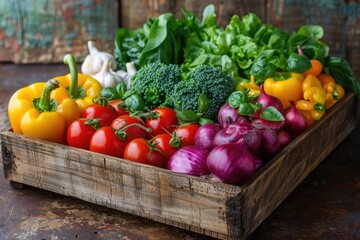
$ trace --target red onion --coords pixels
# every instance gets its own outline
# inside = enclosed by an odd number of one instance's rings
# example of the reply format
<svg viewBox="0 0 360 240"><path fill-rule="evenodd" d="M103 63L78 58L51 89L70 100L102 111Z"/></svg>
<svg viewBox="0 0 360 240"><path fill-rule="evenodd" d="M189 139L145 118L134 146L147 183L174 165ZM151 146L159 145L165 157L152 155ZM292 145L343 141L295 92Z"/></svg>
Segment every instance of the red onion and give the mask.
<svg viewBox="0 0 360 240"><path fill-rule="evenodd" d="M280 142L279 141L276 134L272 129L265 125L261 123L252 123L253 126L255 126L260 134L261 138L261 145L257 153L262 157L267 159L273 156L281 150Z"/></svg>
<svg viewBox="0 0 360 240"><path fill-rule="evenodd" d="M214 140L216 133L222 129L220 125L216 123L208 123L203 125L197 130L197 131L195 135L195 145L206 149L210 151L214 146Z"/></svg>
<svg viewBox="0 0 360 240"><path fill-rule="evenodd" d="M211 173L214 177L222 182L236 185L240 185L246 182L254 175L255 169L255 163L252 153L240 144L236 143L229 143L231 144L226 144L215 147L209 154L207 158L207 165Z"/></svg>
<svg viewBox="0 0 360 240"><path fill-rule="evenodd" d="M280 143L281 148L284 148L286 146L293 140L291 136L287 131L282 129L283 130L280 130L276 133L279 141Z"/></svg>
<svg viewBox="0 0 360 240"><path fill-rule="evenodd" d="M172 155L168 162L167 169L175 172L188 174L191 175L196 176L209 175L209 170L206 163L209 152L208 150L193 145L189 145L181 148Z"/></svg>
<svg viewBox="0 0 360 240"><path fill-rule="evenodd" d="M224 104L220 109L218 113L218 121L221 127L225 128L226 127L230 124L236 122L240 122L245 121L243 122L248 122L248 121L245 117L238 114L236 109L231 107L229 104Z"/></svg>
<svg viewBox="0 0 360 240"><path fill-rule="evenodd" d="M306 118L296 107L294 102L290 101L291 106L290 107L289 111L284 115L285 121L284 129L288 131L292 136L298 136L308 128L308 123Z"/></svg>
<svg viewBox="0 0 360 240"><path fill-rule="evenodd" d="M285 121L269 121L261 118L257 118L251 121L254 122L258 122L263 124L269 127L275 131L278 131L284 127Z"/></svg>
<svg viewBox="0 0 360 240"><path fill-rule="evenodd" d="M267 95L264 90L263 85L262 83L260 86L260 93L256 101L256 102L261 104L263 109L264 109L267 107L272 106L276 108L279 112L281 112L283 111L283 107L281 101L275 97Z"/></svg>
<svg viewBox="0 0 360 240"><path fill-rule="evenodd" d="M256 128L249 123L247 122L235 122L222 129L215 135L214 142L215 146L218 146L224 144L233 143L237 142L248 148L251 152L255 152L260 147L261 141L260 136Z"/></svg>
<svg viewBox="0 0 360 240"><path fill-rule="evenodd" d="M264 163L264 162L261 157L260 157L257 155L253 155L255 163L255 167L256 171L262 167Z"/></svg>

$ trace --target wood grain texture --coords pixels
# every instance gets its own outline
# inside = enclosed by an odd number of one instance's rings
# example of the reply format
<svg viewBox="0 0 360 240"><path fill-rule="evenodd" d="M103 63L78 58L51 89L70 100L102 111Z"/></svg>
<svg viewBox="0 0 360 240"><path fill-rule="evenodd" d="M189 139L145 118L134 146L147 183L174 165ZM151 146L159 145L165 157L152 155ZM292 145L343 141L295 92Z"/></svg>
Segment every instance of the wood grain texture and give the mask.
<svg viewBox="0 0 360 240"><path fill-rule="evenodd" d="M210 181L206 179L173 173L167 170L161 169L66 146L35 139L7 131L1 132L2 152L4 175L9 180L81 199L90 202L122 211L195 232L222 239L247 237L311 172L356 126L356 103L354 94L350 93L330 110L327 115L288 146L263 167L250 182L240 187Z"/></svg>

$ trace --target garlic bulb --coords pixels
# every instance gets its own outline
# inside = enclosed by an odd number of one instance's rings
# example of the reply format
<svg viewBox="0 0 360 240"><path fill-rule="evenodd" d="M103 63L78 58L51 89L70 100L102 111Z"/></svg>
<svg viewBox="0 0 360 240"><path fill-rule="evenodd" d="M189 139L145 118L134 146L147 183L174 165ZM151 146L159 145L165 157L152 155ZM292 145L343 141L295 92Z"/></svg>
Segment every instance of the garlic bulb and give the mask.
<svg viewBox="0 0 360 240"><path fill-rule="evenodd" d="M89 52L90 54L86 56L86 57L83 63L82 62L81 70L83 74L92 76L93 75L97 74L101 69L104 63L104 61L108 59L110 61L112 69L116 69L116 62L114 57L110 54L105 52L99 51L96 47L94 42L92 41L88 41L87 45L88 45Z"/></svg>
<svg viewBox="0 0 360 240"><path fill-rule="evenodd" d="M118 74L112 70L110 69L111 65L111 63L109 59L106 59L104 62L100 71L94 75L90 75L94 78L105 88L106 87L113 87L117 85L119 83L123 81L123 78Z"/></svg>
<svg viewBox="0 0 360 240"><path fill-rule="evenodd" d="M134 63L135 62L130 62L126 63L126 71L122 70L118 70L116 73L120 75L122 77L126 84L127 85L127 89L130 89L131 85L131 78L137 71L136 67Z"/></svg>

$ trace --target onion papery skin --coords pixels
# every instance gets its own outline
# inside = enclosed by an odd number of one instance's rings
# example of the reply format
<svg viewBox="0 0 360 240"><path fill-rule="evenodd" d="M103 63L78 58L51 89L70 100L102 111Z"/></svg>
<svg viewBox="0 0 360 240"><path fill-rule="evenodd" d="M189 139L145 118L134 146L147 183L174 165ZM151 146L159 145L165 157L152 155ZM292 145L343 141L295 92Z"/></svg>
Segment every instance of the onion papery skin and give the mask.
<svg viewBox="0 0 360 240"><path fill-rule="evenodd" d="M276 132L267 126L261 123L252 123L253 126L255 126L260 134L261 138L261 145L258 151L257 150L257 154L265 160L270 158L277 154L281 149L281 146L278 138L277 137Z"/></svg>
<svg viewBox="0 0 360 240"><path fill-rule="evenodd" d="M254 174L256 169L256 165L252 154L247 148L242 145L238 143L230 143L215 147L209 154L207 158L207 165L213 177L221 182L236 185L241 185L247 182Z"/></svg>
<svg viewBox="0 0 360 240"><path fill-rule="evenodd" d="M209 123L202 125L197 131L195 135L195 145L206 149L210 151L211 150L214 148L214 140L215 136L222 128L219 124L215 123Z"/></svg>
<svg viewBox="0 0 360 240"><path fill-rule="evenodd" d="M291 102L291 106L284 116L285 120L285 122L284 129L288 131L291 135L295 137L299 135L303 132L308 128L308 123L306 117L296 108L295 104L292 100Z"/></svg>
<svg viewBox="0 0 360 240"><path fill-rule="evenodd" d="M214 139L214 143L216 147L223 144L234 143L236 142L241 144L246 147L252 152L256 152L260 146L261 142L261 139L259 134L256 128L249 123L247 122L237 122L231 124L227 127L220 130L216 135Z"/></svg>
<svg viewBox="0 0 360 240"><path fill-rule="evenodd" d="M207 158L209 151L204 148L199 147L194 145L189 145L179 149L179 150L175 152L169 160L167 165L167 169L178 173L182 173L194 176L202 176L210 174L209 170L207 166Z"/></svg>
<svg viewBox="0 0 360 240"><path fill-rule="evenodd" d="M236 122L248 122L247 118L238 114L236 109L231 107L230 105L226 103L220 109L218 113L218 121L220 125L222 128L226 128L229 124Z"/></svg>

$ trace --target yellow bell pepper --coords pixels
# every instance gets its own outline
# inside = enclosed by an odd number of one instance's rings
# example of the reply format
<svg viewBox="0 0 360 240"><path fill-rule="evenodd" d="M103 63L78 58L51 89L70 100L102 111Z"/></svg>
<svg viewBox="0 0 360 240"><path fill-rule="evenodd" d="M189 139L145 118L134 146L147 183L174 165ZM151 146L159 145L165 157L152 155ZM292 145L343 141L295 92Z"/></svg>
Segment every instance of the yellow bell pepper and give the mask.
<svg viewBox="0 0 360 240"><path fill-rule="evenodd" d="M302 86L303 94L308 88L313 87L318 87L322 88L322 85L319 79L313 75L312 74L308 74L310 75L307 75L303 82Z"/></svg>
<svg viewBox="0 0 360 240"><path fill-rule="evenodd" d="M326 93L325 109L329 109L330 108L337 102L345 96L345 91L343 87L341 85L334 82L329 82L324 85L324 89Z"/></svg>
<svg viewBox="0 0 360 240"><path fill-rule="evenodd" d="M245 81L242 82L238 84L236 90L242 91L249 90L248 95L251 96L258 96L260 93L260 86L257 85L255 81L255 79L253 75L251 75L250 80L249 82Z"/></svg>
<svg viewBox="0 0 360 240"><path fill-rule="evenodd" d="M295 102L301 99L303 94L302 93L302 84L304 80L303 75L296 73L290 73L286 72L284 73L279 73L275 74L275 76L271 78L267 78L264 82L264 89L265 93L271 96L278 98L282 104L284 109L290 108L290 100Z"/></svg>
<svg viewBox="0 0 360 240"><path fill-rule="evenodd" d="M308 111L315 120L318 120L322 118L322 117L325 113L325 108L324 106L326 98L326 94L323 88L321 87L308 87L310 88L306 89L303 95L303 99L296 102L296 107L301 110Z"/></svg>
<svg viewBox="0 0 360 240"><path fill-rule="evenodd" d="M69 93L70 97L74 99L78 105L81 114L87 106L93 104L93 98L98 96L102 89L102 85L95 79L90 76L78 73L77 66L74 58L71 54L67 54L64 58L64 63L68 65L70 70L69 74L62 76L54 77L60 84L60 86L67 88Z"/></svg>
<svg viewBox="0 0 360 240"><path fill-rule="evenodd" d="M8 113L11 125L14 132L23 134L29 136L42 139L59 143L66 143L66 130L69 124L80 116L78 107L76 103L73 99L69 98L66 89L59 87L59 83L54 79L52 79L47 82L38 82L18 90L14 93L10 99L8 106Z"/></svg>

